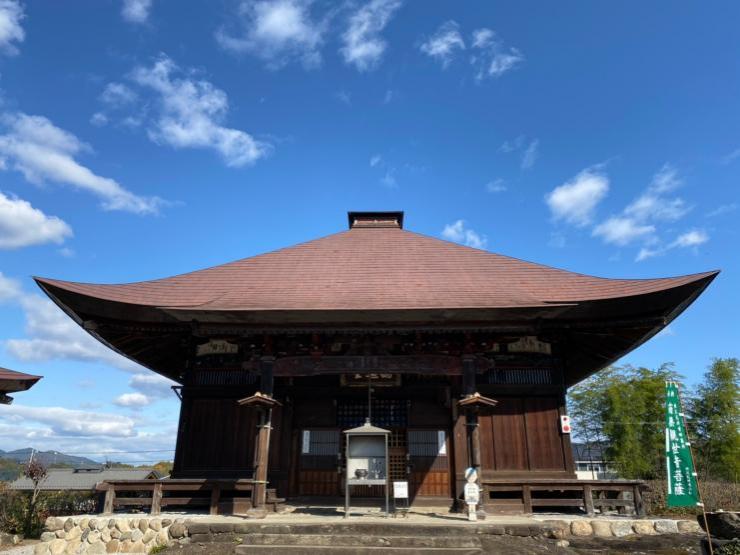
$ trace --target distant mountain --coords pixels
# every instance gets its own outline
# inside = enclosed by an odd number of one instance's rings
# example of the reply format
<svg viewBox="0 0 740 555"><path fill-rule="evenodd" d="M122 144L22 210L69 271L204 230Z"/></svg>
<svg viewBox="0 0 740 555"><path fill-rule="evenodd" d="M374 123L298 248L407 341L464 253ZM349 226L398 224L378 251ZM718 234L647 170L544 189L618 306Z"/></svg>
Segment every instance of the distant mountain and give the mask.
<svg viewBox="0 0 740 555"><path fill-rule="evenodd" d="M69 467L84 466L96 466L101 464L101 463L85 457L64 454L58 451L35 451L35 458L47 467L52 467L65 466ZM31 448L25 448L12 451L4 451L0 450L0 459L10 460L21 464L25 463L30 459L31 455L34 450Z"/></svg>

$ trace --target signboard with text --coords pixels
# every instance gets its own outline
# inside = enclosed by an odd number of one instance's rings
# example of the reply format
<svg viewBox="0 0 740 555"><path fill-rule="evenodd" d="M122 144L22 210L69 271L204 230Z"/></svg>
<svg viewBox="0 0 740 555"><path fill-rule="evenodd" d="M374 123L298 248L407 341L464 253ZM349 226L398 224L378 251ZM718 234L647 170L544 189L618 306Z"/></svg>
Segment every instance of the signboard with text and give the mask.
<svg viewBox="0 0 740 555"><path fill-rule="evenodd" d="M696 474L691 453L687 434L684 423L684 416L681 405L678 385L674 382L666 382L665 444L667 475L667 507L681 507L696 506L700 504Z"/></svg>

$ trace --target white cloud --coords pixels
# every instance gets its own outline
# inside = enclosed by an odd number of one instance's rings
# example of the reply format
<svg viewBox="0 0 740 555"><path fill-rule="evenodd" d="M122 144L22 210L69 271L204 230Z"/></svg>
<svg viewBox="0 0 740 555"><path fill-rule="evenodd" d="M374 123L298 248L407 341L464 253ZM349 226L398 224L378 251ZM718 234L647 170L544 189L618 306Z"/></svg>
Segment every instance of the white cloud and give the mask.
<svg viewBox="0 0 740 555"><path fill-rule="evenodd" d="M0 192L0 249L12 249L47 243L61 244L67 238L72 236L72 230L64 221L55 216L48 216L38 209L33 207L29 202L12 196L7 196Z"/></svg>
<svg viewBox="0 0 740 555"><path fill-rule="evenodd" d="M678 247L685 248L698 246L705 243L709 240L708 234L702 230L695 229L681 235L673 242L669 246L669 248Z"/></svg>
<svg viewBox="0 0 740 555"><path fill-rule="evenodd" d="M507 154L513 152L522 148L526 139L524 135L520 135L513 140L505 140L499 148L499 151Z"/></svg>
<svg viewBox="0 0 740 555"><path fill-rule="evenodd" d="M607 176L593 169L585 169L569 181L557 187L545 197L554 219L564 221L580 227L587 225L592 221L594 211L599 202L605 197L609 189L609 181Z"/></svg>
<svg viewBox="0 0 740 555"><path fill-rule="evenodd" d="M382 162L382 157L379 155L375 155L370 158L370 162L369 163L370 167L374 167L378 165Z"/></svg>
<svg viewBox="0 0 740 555"><path fill-rule="evenodd" d="M486 190L490 193L498 193L503 192L507 190L507 188L503 179L499 178L486 184Z"/></svg>
<svg viewBox="0 0 740 555"><path fill-rule="evenodd" d="M218 42L225 49L238 53L247 53L255 55L264 60L271 69L278 69L294 59L300 59L306 68L318 66L321 62L320 48L327 21L315 21L312 17L311 10L312 0L263 0L261 1L244 1L239 4L238 17L242 27L240 36L234 36L221 29L216 36Z"/></svg>
<svg viewBox="0 0 740 555"><path fill-rule="evenodd" d="M481 80L487 77L498 78L513 69L524 61L524 56L518 49L511 47L507 48L497 39L493 30L484 28L473 31L472 48L477 51L471 58L471 62L476 69L476 79Z"/></svg>
<svg viewBox="0 0 740 555"><path fill-rule="evenodd" d="M649 190L655 193L665 193L674 190L682 185L682 180L679 178L677 170L670 164L664 164L662 168L653 176L651 183L649 186Z"/></svg>
<svg viewBox="0 0 740 555"><path fill-rule="evenodd" d="M690 207L688 207L683 199L679 198L668 199L652 192L647 192L639 197L624 209L624 213L629 216L637 220L646 220L650 219L668 221L675 221L681 218L690 211Z"/></svg>
<svg viewBox="0 0 740 555"><path fill-rule="evenodd" d="M522 154L521 163L521 168L525 170L533 167L538 155L539 140L536 139L531 141L527 147Z"/></svg>
<svg viewBox="0 0 740 555"><path fill-rule="evenodd" d="M676 197L666 199L665 194L671 192L682 184L675 169L667 163L656 173L646 191L624 209L624 214L638 220L652 220L675 221L683 217L691 208L687 206L683 199Z"/></svg>
<svg viewBox="0 0 740 555"><path fill-rule="evenodd" d="M533 167L539 155L539 139L535 138L528 141L524 135L520 135L512 140L507 140L499 147L498 151L505 154L509 154L517 152L520 156L520 169L527 170Z"/></svg>
<svg viewBox="0 0 740 555"><path fill-rule="evenodd" d="M132 376L129 382L129 386L137 392L146 396L150 399L159 398L165 398L173 396L172 387L177 383L159 374L148 372L146 373L137 373Z"/></svg>
<svg viewBox="0 0 740 555"><path fill-rule="evenodd" d="M11 425L15 423L27 424L33 422L49 426L49 431L54 434L65 436L91 436L130 437L134 435L134 420L125 416L106 413L96 413L59 407L36 407L13 404L9 406L5 406L0 413L0 418Z"/></svg>
<svg viewBox="0 0 740 555"><path fill-rule="evenodd" d="M102 112L96 112L91 116L90 121L91 124L97 127L102 127L108 123L108 117Z"/></svg>
<svg viewBox="0 0 740 555"><path fill-rule="evenodd" d="M381 184L389 188L395 188L397 185L397 181L395 175L395 168L388 168L385 173L381 180Z"/></svg>
<svg viewBox="0 0 740 555"><path fill-rule="evenodd" d="M224 91L215 87L208 81L176 76L182 71L169 57L162 56L150 67L137 67L132 74L132 80L142 87L155 91L158 95L158 114L150 124L148 133L151 140L177 148L205 148L217 151L229 167L239 167L251 164L270 153L272 145L256 140L246 132L220 125L228 111L228 98Z"/></svg>
<svg viewBox="0 0 740 555"><path fill-rule="evenodd" d="M494 43L495 33L493 30L486 28L482 28L480 29L474 30L472 34L473 40L472 44L474 48L486 48Z"/></svg>
<svg viewBox="0 0 740 555"><path fill-rule="evenodd" d="M420 45L420 50L424 53L440 62L443 67L447 67L454 57L457 51L465 50L465 43L459 30L459 26L455 21L451 20L442 24L432 36Z"/></svg>
<svg viewBox="0 0 740 555"><path fill-rule="evenodd" d="M680 245L676 244L662 245L658 225L664 222L674 222L684 217L692 209L679 197L667 196L683 184L677 172L672 166L666 164L655 174L647 188L633 201L622 210L621 214L613 215L593 229L593 235L601 238L605 243L624 246L640 241L642 245L636 257L637 262L662 254L666 251Z"/></svg>
<svg viewBox="0 0 740 555"><path fill-rule="evenodd" d="M100 96L101 101L110 106L115 107L121 107L132 103L136 101L138 97L137 93L124 83L112 82L107 84Z"/></svg>
<svg viewBox="0 0 740 555"><path fill-rule="evenodd" d="M18 53L18 49L15 43L23 42L25 35L21 22L25 16L22 4L16 0L0 0L0 50L8 55L14 55Z"/></svg>
<svg viewBox="0 0 740 555"><path fill-rule="evenodd" d="M139 24L146 23L148 19L152 3L152 0L123 0L121 15L127 22Z"/></svg>
<svg viewBox="0 0 740 555"><path fill-rule="evenodd" d="M144 414L139 413L120 422L109 417L119 418L111 413L83 411L106 423L100 433L88 428L83 435L69 433L55 422L42 423L24 418L8 407L3 407L0 411L0 435L3 439L3 449L9 450L30 447L46 450L56 450L64 453L82 455L98 461L111 460L138 464L173 459L177 419L177 415L166 415L166 421L159 417L155 425L147 430ZM52 407L34 407L37 411L42 410L46 412ZM90 408L100 407L94 403L85 403ZM69 413L62 413L61 418L69 417ZM43 420L50 420L48 413ZM116 426L123 433L116 433ZM11 405L17 409L20 405ZM133 421L133 428L128 424Z"/></svg>
<svg viewBox="0 0 740 555"><path fill-rule="evenodd" d="M18 298L22 293L22 288L20 283L16 280L5 276L0 270L0 302L12 301Z"/></svg>
<svg viewBox="0 0 740 555"><path fill-rule="evenodd" d="M340 90L335 93L335 97L342 103L350 107L352 103L352 98L350 93L345 90Z"/></svg>
<svg viewBox="0 0 740 555"><path fill-rule="evenodd" d="M359 71L366 71L374 69L380 61L387 47L387 43L380 35L394 14L401 6L401 0L371 0L353 13L349 19L348 27L342 36L343 46L340 50L345 62L350 65L354 65Z"/></svg>
<svg viewBox="0 0 740 555"><path fill-rule="evenodd" d="M721 205L706 214L706 217L715 217L729 213L735 211L738 207L738 203L731 203L729 204Z"/></svg>
<svg viewBox="0 0 740 555"><path fill-rule="evenodd" d="M119 396L114 400L114 404L124 407L135 408L139 408L150 405L152 401L149 397L141 393L136 392L132 393L126 393Z"/></svg>
<svg viewBox="0 0 740 555"><path fill-rule="evenodd" d="M480 249L484 249L487 244L487 237L478 233L470 228L466 228L464 220L458 220L452 224L446 224L441 234L442 237L448 240L463 244L470 247Z"/></svg>
<svg viewBox="0 0 740 555"><path fill-rule="evenodd" d="M126 371L141 371L142 367L108 348L88 334L59 308L49 300L38 295L25 293L17 282L0 274L0 302L15 303L23 309L25 317L25 329L28 339L8 339L2 342L10 355L25 362L40 362L57 359L65 359L89 362L99 362L112 365Z"/></svg>
<svg viewBox="0 0 740 555"><path fill-rule="evenodd" d="M107 210L122 210L143 214L156 212L161 203L161 199L140 197L127 190L114 180L97 175L76 160L75 156L91 149L72 134L56 126L45 117L18 113L5 115L2 119L5 129L5 134L0 135L0 156L12 162L15 169L21 172L28 181L37 184L48 182L62 183L93 193L103 199L103 207Z"/></svg>
<svg viewBox="0 0 740 555"><path fill-rule="evenodd" d="M631 218L617 217L613 216L595 227L593 231L593 235L602 238L606 243L615 244L619 246L624 246L636 240L651 236L655 233L656 229L654 225L643 225Z"/></svg>
<svg viewBox="0 0 740 555"><path fill-rule="evenodd" d="M709 241L709 236L704 230L694 229L680 235L673 241L667 245L654 247L645 247L641 248L635 260L639 262L652 257L663 255L668 251L677 248L690 248L696 253L699 246Z"/></svg>

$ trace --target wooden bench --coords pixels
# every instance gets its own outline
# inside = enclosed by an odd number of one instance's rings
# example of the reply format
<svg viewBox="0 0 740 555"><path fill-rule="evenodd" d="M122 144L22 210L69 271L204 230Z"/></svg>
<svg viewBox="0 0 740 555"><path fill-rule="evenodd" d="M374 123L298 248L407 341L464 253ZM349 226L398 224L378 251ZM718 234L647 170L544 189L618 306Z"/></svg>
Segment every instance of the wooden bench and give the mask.
<svg viewBox="0 0 740 555"><path fill-rule="evenodd" d="M487 511L503 513L532 513L535 508L550 507L566 507L583 508L587 515L593 516L596 509L615 508L622 512L629 509L642 518L645 514L642 498L642 491L648 488L644 482L633 480L587 480L565 479L485 479L481 481L482 493L482 502Z"/></svg>
<svg viewBox="0 0 740 555"><path fill-rule="evenodd" d="M211 515L240 512L246 512L251 506L251 496L254 483L251 479L165 479L161 480L126 480L101 482L96 485L96 491L105 492L103 514L111 514L116 508L129 507L148 507L151 515L161 514L162 507L170 506L190 507L208 507ZM272 491L272 502L279 502ZM231 492L231 497L222 497L225 492Z"/></svg>

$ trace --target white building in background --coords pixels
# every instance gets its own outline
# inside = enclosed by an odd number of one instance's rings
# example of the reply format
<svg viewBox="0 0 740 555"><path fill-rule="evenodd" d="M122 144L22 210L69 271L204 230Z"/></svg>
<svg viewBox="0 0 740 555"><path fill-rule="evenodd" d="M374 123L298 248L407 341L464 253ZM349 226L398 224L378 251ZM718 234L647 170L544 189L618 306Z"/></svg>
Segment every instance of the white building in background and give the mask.
<svg viewBox="0 0 740 555"><path fill-rule="evenodd" d="M613 479L619 478L618 474L612 463L608 461L605 454L606 446L598 443L589 445L584 443L573 442L572 446L577 478L581 480L590 480Z"/></svg>

